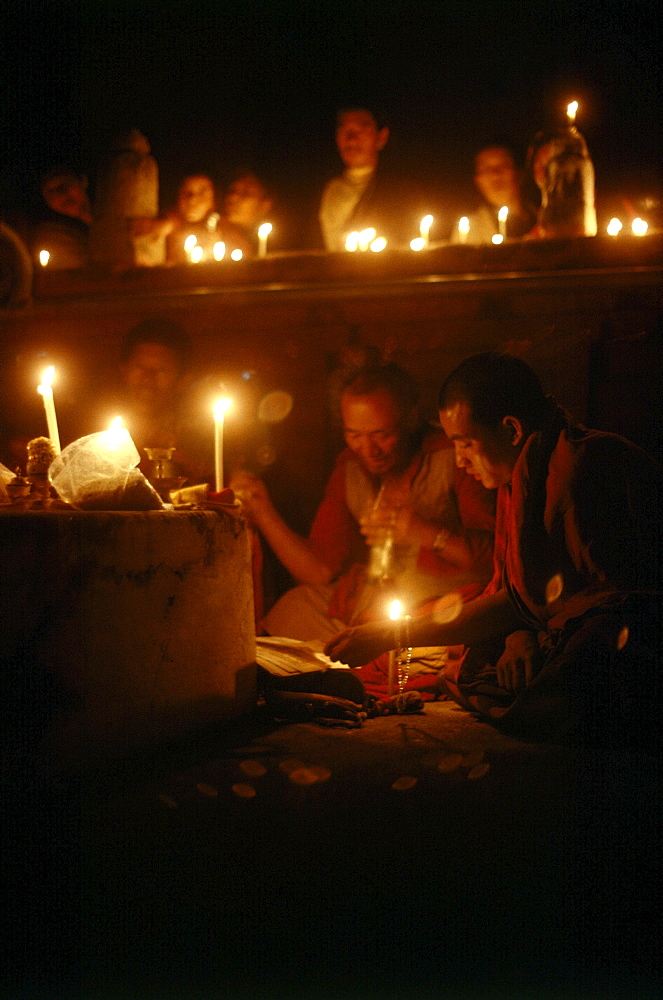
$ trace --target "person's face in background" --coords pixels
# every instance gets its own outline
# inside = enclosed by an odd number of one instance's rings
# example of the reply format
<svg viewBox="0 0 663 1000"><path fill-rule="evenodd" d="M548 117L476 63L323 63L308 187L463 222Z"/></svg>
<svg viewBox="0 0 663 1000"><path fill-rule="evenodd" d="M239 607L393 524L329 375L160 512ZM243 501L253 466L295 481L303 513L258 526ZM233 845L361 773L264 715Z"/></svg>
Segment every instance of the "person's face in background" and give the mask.
<svg viewBox="0 0 663 1000"><path fill-rule="evenodd" d="M41 193L48 207L57 213L85 221L89 221L90 206L87 191L87 181L85 177L80 178L73 174L63 174L49 179L42 184Z"/></svg>
<svg viewBox="0 0 663 1000"><path fill-rule="evenodd" d="M378 129L377 124L369 111L357 109L342 113L338 121L336 132L336 142L339 153L344 164L348 168L355 168L376 167L380 152L386 144L390 133L387 128Z"/></svg>
<svg viewBox="0 0 663 1000"><path fill-rule="evenodd" d="M246 229L253 228L263 221L270 210L272 203L259 180L252 175L245 175L232 182L226 191L223 204L224 213L230 222Z"/></svg>
<svg viewBox="0 0 663 1000"><path fill-rule="evenodd" d="M213 184L210 178L202 175L186 177L179 188L177 203L177 212L183 221L189 223L197 223L202 221L214 210L215 202L215 193Z"/></svg>
<svg viewBox="0 0 663 1000"><path fill-rule="evenodd" d="M177 355L169 348L161 344L153 343L142 343L137 345L131 356L121 369L124 384L132 404L138 409L146 413L161 411L173 405L177 395L182 374Z"/></svg>
<svg viewBox="0 0 663 1000"><path fill-rule="evenodd" d="M498 208L506 205L510 207L520 202L520 174L509 151L501 147L493 147L481 151L477 156L475 162L475 185L485 200L491 205Z"/></svg>

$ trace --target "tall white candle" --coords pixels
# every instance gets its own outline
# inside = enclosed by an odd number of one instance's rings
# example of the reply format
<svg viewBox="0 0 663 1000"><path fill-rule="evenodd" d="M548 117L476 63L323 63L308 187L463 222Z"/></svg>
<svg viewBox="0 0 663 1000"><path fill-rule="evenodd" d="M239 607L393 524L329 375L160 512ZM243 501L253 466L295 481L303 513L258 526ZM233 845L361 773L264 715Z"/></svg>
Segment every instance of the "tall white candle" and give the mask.
<svg viewBox="0 0 663 1000"><path fill-rule="evenodd" d="M467 243L467 239L470 229L470 223L468 217L461 217L458 223L459 242L463 244Z"/></svg>
<svg viewBox="0 0 663 1000"><path fill-rule="evenodd" d="M424 240L426 245L428 244L430 231L434 220L432 215L429 214L423 217L420 223L420 237Z"/></svg>
<svg viewBox="0 0 663 1000"><path fill-rule="evenodd" d="M568 104L567 109L567 116L569 123L574 124L576 117L579 105L577 101L573 101Z"/></svg>
<svg viewBox="0 0 663 1000"><path fill-rule="evenodd" d="M509 211L508 206L502 206L498 212L498 224L499 226L498 231L504 240L507 235L507 220Z"/></svg>
<svg viewBox="0 0 663 1000"><path fill-rule="evenodd" d="M215 488L217 493L223 491L223 442L224 422L225 414L231 405L232 401L228 398L221 398L214 404L215 436Z"/></svg>
<svg viewBox="0 0 663 1000"><path fill-rule="evenodd" d="M56 454L60 454L61 450L52 387L55 373L53 366L50 366L43 372L41 384L37 387L37 391L41 394L43 398L48 430L48 435L53 445L54 450Z"/></svg>
<svg viewBox="0 0 663 1000"><path fill-rule="evenodd" d="M272 225L268 222L261 224L258 230L259 243L258 252L258 256L261 258L265 258L267 251L267 239L272 230Z"/></svg>

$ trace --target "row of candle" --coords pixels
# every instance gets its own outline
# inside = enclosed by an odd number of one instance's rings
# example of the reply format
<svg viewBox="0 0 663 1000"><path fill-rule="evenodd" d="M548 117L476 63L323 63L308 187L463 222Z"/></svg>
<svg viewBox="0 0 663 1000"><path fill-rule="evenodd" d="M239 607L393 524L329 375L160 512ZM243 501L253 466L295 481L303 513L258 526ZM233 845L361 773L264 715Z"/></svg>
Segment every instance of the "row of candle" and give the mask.
<svg viewBox="0 0 663 1000"><path fill-rule="evenodd" d="M56 455L60 454L61 450L57 420L52 386L55 379L55 371L54 366L49 366L43 373L41 382L36 389L43 399L49 437ZM223 438L225 414L232 405L232 399L223 396L214 403L213 410L215 433L215 488L217 493L223 489ZM118 430L122 428L122 420L118 416L111 424L109 431L111 435L110 442L114 440L113 434L117 434Z"/></svg>

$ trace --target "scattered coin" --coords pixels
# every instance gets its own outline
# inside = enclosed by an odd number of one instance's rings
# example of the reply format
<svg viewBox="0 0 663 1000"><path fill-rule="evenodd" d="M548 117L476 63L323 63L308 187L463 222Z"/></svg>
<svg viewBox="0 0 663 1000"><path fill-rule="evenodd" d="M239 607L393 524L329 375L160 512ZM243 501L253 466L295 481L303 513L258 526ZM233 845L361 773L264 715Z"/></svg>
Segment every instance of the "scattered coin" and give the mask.
<svg viewBox="0 0 663 1000"><path fill-rule="evenodd" d="M266 773L266 767L259 761L250 759L241 762L239 766L242 772L249 777L260 777Z"/></svg>
<svg viewBox="0 0 663 1000"><path fill-rule="evenodd" d="M207 797L213 798L218 796L218 789L211 785L206 783L201 782L197 783L196 787L199 792Z"/></svg>
<svg viewBox="0 0 663 1000"><path fill-rule="evenodd" d="M450 772L457 769L463 762L462 754L454 753L446 756L441 759L438 764L438 770L442 772Z"/></svg>
<svg viewBox="0 0 663 1000"><path fill-rule="evenodd" d="M293 771L301 768L305 766L302 761L295 759L286 759L277 764L280 770L289 775Z"/></svg>
<svg viewBox="0 0 663 1000"><path fill-rule="evenodd" d="M246 783L236 783L231 788L232 792L237 796L241 798L250 798L255 797L256 791L254 787Z"/></svg>
<svg viewBox="0 0 663 1000"><path fill-rule="evenodd" d="M320 765L311 766L309 770L314 773L318 782L323 782L329 779L331 775L331 771L327 767Z"/></svg>
<svg viewBox="0 0 663 1000"><path fill-rule="evenodd" d="M316 783L319 780L313 769L306 767L300 767L291 771L289 775L290 781L296 784L304 786Z"/></svg>
<svg viewBox="0 0 663 1000"><path fill-rule="evenodd" d="M468 780L477 780L485 775L490 769L490 764L487 762L483 762L472 767L467 776Z"/></svg>
<svg viewBox="0 0 663 1000"><path fill-rule="evenodd" d="M415 786L418 780L416 777L408 776L403 776L394 782L391 787L395 790L408 790Z"/></svg>

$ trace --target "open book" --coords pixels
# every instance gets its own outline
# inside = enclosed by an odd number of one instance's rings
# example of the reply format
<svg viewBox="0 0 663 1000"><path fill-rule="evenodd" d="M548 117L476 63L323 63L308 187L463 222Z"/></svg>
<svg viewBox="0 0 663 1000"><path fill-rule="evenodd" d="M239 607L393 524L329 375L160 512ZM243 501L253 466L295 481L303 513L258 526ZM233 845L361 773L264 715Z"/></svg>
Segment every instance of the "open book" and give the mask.
<svg viewBox="0 0 663 1000"><path fill-rule="evenodd" d="M278 676L330 669L349 669L344 665L330 660L323 652L324 642L315 640L303 641L289 638L268 636L256 637L256 662L267 671Z"/></svg>

